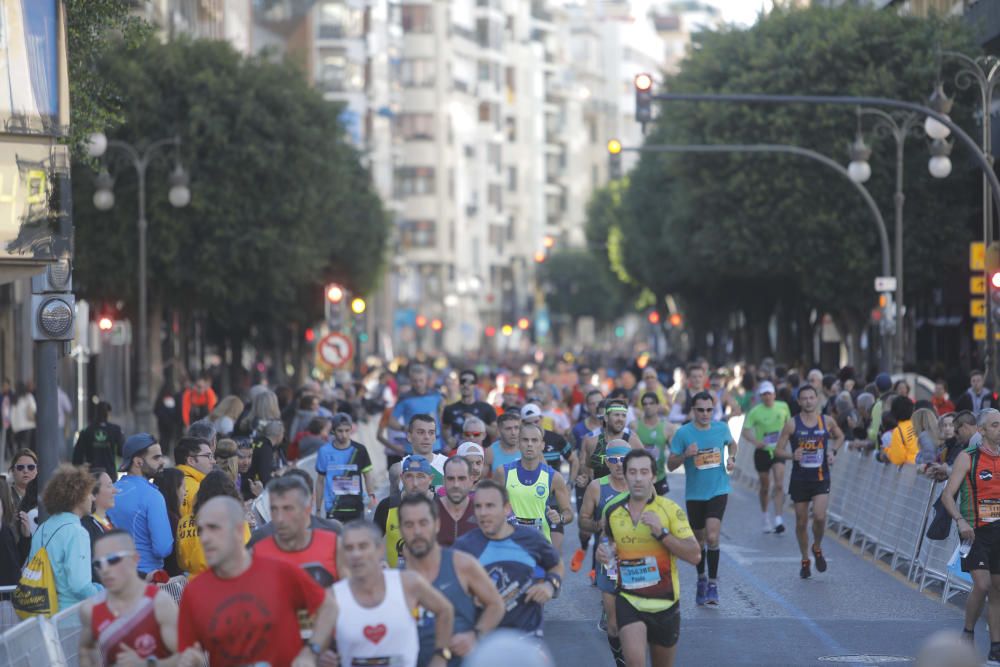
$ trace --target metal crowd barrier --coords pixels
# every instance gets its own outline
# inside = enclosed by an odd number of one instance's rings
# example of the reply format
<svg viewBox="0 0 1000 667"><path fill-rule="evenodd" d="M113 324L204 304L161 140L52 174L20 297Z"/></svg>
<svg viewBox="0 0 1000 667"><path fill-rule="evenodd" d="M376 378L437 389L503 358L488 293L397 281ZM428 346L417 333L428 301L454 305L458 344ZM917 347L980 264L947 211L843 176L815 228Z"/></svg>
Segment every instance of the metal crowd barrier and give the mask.
<svg viewBox="0 0 1000 667"><path fill-rule="evenodd" d="M944 489L945 482L935 482L918 473L915 465L895 466L879 462L869 453L844 450L837 457L831 472L831 491L827 517L829 529L860 548L862 557L883 561L893 570L905 571L907 578L918 586L921 591L933 586L940 586L942 600L947 601L957 593L971 590L971 579L958 568L956 554L959 542L956 528L952 525L948 539L939 541L926 539L925 533L934 513L933 504ZM738 449L736 465L731 478L756 491L759 487L759 478L753 464L753 447L743 441ZM791 465L786 465L785 489L790 475Z"/></svg>

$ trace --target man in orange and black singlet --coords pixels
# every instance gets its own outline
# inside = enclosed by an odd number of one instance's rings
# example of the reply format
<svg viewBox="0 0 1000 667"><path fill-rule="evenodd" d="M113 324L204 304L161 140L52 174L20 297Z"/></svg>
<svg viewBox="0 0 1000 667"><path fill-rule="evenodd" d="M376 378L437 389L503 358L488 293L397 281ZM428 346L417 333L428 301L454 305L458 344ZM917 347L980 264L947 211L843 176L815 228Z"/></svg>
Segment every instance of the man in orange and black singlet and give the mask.
<svg viewBox="0 0 1000 667"><path fill-rule="evenodd" d="M971 573L973 588L966 601L964 636L972 642L975 625L981 614L985 598L989 597L988 623L991 643L988 659L991 663L1000 660L1000 595L994 595L1000 588L1000 411L988 407L980 412L978 420L982 441L958 454L946 487L941 496L941 501L946 511L956 522L964 548L968 546L968 552L962 560L962 570ZM955 494L959 494L960 506L956 506Z"/></svg>

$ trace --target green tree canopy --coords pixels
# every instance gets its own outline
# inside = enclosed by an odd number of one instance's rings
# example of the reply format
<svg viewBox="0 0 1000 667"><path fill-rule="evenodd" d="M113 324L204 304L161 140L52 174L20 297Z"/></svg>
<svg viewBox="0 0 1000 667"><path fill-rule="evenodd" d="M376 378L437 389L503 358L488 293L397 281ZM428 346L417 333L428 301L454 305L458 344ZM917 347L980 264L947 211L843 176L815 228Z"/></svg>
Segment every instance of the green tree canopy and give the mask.
<svg viewBox="0 0 1000 667"><path fill-rule="evenodd" d="M136 53L118 49L99 62L99 72L120 95L124 124L108 136L135 144L177 135L183 142L178 156L168 149L162 161L151 165L147 179L149 231L150 293L159 303L182 312L205 311L214 329L239 335L288 323L311 324L322 314L322 285L335 278L360 295L369 292L379 280L389 228L386 214L356 150L347 143L337 106L323 100L292 65L241 56L228 43L216 41L144 42ZM78 287L87 298L134 302L137 266L136 181L134 170L109 152L109 166L117 170L116 207L105 213L92 207L93 173L79 165L74 171ZM167 201L168 176L176 158L190 171L192 196L189 207L174 210Z"/></svg>

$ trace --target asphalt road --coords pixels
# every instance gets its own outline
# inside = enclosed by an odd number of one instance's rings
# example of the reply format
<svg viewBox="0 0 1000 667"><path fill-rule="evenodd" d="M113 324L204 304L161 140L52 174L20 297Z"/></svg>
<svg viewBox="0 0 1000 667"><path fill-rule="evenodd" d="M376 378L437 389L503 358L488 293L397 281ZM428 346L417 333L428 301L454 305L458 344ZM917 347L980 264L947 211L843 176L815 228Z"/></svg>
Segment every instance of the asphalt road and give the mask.
<svg viewBox="0 0 1000 667"><path fill-rule="evenodd" d="M695 567L681 563L682 619L677 665L741 665L910 664L922 641L938 629L962 629L962 596L948 604L916 590L903 579L865 559L828 534L823 547L830 566L825 574L814 571L811 580L799 579L799 556L792 526L784 535L764 534L760 527L760 513L756 495L735 483L723 523L719 577L721 606L714 608L694 605ZM545 637L558 667L614 665L604 634L596 628L600 613L600 593L590 585L585 570L567 575L561 596L545 606ZM669 497L683 505L684 475L671 475ZM575 526L568 527L563 553L567 563L578 543ZM983 657L988 649L986 624L982 620L977 628L977 643ZM785 512L786 525L794 520L791 511Z"/></svg>

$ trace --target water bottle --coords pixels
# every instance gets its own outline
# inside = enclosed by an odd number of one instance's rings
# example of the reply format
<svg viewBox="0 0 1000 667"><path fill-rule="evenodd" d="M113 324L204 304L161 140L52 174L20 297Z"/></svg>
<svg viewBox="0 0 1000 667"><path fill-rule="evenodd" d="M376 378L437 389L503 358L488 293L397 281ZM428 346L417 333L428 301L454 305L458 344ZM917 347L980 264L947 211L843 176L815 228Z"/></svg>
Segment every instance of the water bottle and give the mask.
<svg viewBox="0 0 1000 667"><path fill-rule="evenodd" d="M601 545L607 548L607 549L612 555L605 568L606 573L609 579L613 580L617 580L617 560L611 547L607 536L602 536L601 541Z"/></svg>
<svg viewBox="0 0 1000 667"><path fill-rule="evenodd" d="M972 539L963 539L959 547L959 553L962 558L966 558L970 552L973 541Z"/></svg>

